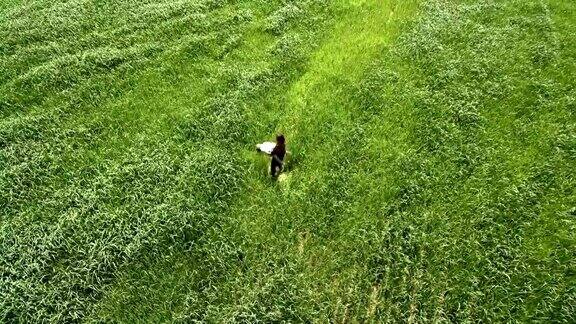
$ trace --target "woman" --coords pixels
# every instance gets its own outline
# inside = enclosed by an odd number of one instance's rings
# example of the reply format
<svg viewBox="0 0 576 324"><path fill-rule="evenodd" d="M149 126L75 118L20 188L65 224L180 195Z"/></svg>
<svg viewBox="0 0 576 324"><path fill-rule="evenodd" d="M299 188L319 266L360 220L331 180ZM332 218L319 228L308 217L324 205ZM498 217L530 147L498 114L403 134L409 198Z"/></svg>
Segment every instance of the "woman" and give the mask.
<svg viewBox="0 0 576 324"><path fill-rule="evenodd" d="M283 166L283 161L285 157L286 153L285 142L285 137L281 134L276 137L276 145L270 154L272 158L271 161L271 174L273 178L277 178L282 170Z"/></svg>

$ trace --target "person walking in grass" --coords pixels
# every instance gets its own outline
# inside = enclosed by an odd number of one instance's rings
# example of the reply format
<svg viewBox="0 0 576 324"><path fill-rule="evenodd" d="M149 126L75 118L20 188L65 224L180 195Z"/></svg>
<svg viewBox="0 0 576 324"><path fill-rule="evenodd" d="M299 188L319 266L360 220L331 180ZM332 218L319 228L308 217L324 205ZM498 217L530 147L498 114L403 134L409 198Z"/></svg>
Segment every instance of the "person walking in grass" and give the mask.
<svg viewBox="0 0 576 324"><path fill-rule="evenodd" d="M286 155L285 137L281 134L276 137L276 145L270 154L272 159L271 160L271 176L275 179L278 177L283 168L285 155Z"/></svg>
<svg viewBox="0 0 576 324"><path fill-rule="evenodd" d="M286 153L285 138L282 134L276 135L276 143L272 142L266 142L256 145L256 150L263 153L267 154L271 157L270 174L275 180L279 175L283 168L284 164L284 160Z"/></svg>

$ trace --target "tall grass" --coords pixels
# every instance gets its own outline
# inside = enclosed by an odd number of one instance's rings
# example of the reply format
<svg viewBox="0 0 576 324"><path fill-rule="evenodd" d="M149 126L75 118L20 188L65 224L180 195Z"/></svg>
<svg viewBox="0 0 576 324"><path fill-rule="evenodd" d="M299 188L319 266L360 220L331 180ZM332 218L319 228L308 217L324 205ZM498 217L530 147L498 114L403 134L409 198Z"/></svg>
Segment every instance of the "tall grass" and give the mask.
<svg viewBox="0 0 576 324"><path fill-rule="evenodd" d="M0 319L9 322L46 321L176 321L249 322L259 321L324 322L531 321L574 322L576 300L574 214L576 205L574 103L574 5L563 1L320 1L316 0L276 1L49 2L39 1L0 4L0 297ZM278 132L286 133L291 157L279 183L268 179L266 160L253 152L253 144Z"/></svg>

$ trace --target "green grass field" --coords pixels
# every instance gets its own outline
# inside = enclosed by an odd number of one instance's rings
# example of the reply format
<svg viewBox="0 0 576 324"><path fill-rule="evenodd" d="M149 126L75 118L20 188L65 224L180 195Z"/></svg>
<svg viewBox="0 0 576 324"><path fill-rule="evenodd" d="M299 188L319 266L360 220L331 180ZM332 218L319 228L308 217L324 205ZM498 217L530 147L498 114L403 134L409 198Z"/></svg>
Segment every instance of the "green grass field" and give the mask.
<svg viewBox="0 0 576 324"><path fill-rule="evenodd" d="M576 2L565 0L167 0L148 1L91 0L4 0L0 2L0 322L8 322L488 322L576 323ZM267 174L268 160L254 151L257 142L273 139L279 131L286 135L291 154L280 181L274 183Z"/></svg>

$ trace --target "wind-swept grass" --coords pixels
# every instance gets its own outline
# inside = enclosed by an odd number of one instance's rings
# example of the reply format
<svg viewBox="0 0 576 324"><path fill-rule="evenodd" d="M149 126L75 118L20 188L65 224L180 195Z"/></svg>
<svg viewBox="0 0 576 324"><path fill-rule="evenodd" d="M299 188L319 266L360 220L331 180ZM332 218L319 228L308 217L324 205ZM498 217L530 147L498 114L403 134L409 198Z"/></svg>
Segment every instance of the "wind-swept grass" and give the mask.
<svg viewBox="0 0 576 324"><path fill-rule="evenodd" d="M329 322L527 321L572 322L576 313L575 160L575 5L565 1L288 1L49 2L39 1L0 4L0 297L0 317L5 321L173 321L252 322L256 321ZM277 132L285 133L292 154L279 183L266 176L267 161L253 151L255 142L271 138Z"/></svg>

